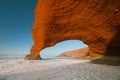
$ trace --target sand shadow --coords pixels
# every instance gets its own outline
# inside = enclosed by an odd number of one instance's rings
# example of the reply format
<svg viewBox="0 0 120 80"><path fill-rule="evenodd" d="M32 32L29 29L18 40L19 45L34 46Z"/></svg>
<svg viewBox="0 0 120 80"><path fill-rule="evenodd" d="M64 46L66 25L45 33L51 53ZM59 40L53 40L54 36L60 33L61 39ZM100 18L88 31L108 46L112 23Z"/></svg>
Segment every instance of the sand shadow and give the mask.
<svg viewBox="0 0 120 80"><path fill-rule="evenodd" d="M101 57L103 58L96 59L90 62L90 63L97 64L105 65L116 66L120 66L120 57Z"/></svg>

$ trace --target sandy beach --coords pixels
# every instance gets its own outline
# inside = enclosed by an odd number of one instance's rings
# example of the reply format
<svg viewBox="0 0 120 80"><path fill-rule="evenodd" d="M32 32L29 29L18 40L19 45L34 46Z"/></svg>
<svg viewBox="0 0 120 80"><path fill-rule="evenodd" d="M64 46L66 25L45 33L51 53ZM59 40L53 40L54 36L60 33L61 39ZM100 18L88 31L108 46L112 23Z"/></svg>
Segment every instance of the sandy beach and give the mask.
<svg viewBox="0 0 120 80"><path fill-rule="evenodd" d="M97 61L97 60L92 62L89 60L77 60L65 59L41 60L31 60L33 61L26 60L26 61L22 59L8 59L0 60L0 80L120 80L120 63L119 65L120 58L104 58L103 60ZM106 62L106 64L104 63L102 62ZM112 64L115 63L116 65ZM111 64L108 63L112 62L111 63Z"/></svg>

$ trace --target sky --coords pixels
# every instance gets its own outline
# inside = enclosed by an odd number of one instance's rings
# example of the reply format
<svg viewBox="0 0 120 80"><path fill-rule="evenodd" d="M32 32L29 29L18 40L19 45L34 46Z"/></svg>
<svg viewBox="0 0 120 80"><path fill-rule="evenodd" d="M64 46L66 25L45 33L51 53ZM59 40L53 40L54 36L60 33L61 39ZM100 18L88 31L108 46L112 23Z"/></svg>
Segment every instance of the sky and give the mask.
<svg viewBox="0 0 120 80"><path fill-rule="evenodd" d="M37 1L38 0L0 0L0 56L5 55L24 55L29 54L29 51L30 49L33 44L31 33L31 31L33 27L34 15L34 11ZM55 45L54 47L48 48L45 49L41 51L41 55L45 56L45 55L49 56L53 55L57 55L57 54L68 50L81 48L87 46L81 42L77 40L70 40L68 41L64 41Z"/></svg>

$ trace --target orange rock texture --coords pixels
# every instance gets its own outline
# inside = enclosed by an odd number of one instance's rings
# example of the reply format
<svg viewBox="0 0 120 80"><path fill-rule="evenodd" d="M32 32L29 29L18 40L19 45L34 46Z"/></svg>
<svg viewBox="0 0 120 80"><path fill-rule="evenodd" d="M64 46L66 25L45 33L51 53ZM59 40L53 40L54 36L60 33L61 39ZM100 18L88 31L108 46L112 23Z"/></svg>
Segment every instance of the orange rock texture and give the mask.
<svg viewBox="0 0 120 80"><path fill-rule="evenodd" d="M87 47L88 48L83 48L75 50L69 51L64 52L59 55L59 57L84 57L88 55L89 53L89 48Z"/></svg>
<svg viewBox="0 0 120 80"><path fill-rule="evenodd" d="M90 53L91 57L98 57L103 55L112 56L120 56L120 0L38 0L35 11L35 16L34 27L32 31L32 35L34 43L30 51L30 54L25 57L25 59L29 59L32 60L36 59L40 59L40 57L39 52L43 49L47 47L52 46L61 41L72 39L75 39L80 40L87 44L88 45L90 49Z"/></svg>

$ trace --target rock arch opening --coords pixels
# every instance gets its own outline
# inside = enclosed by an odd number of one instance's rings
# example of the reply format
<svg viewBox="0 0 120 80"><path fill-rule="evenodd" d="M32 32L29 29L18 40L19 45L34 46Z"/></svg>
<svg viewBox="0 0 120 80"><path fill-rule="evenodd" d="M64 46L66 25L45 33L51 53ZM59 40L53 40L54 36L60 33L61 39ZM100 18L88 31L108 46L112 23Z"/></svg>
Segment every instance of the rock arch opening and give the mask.
<svg viewBox="0 0 120 80"><path fill-rule="evenodd" d="M40 51L41 58L46 58L59 56L60 57L69 57L67 56L72 57L82 57L87 55L89 51L88 45L83 42L79 40L67 40L59 42L53 46L49 47L46 48Z"/></svg>

